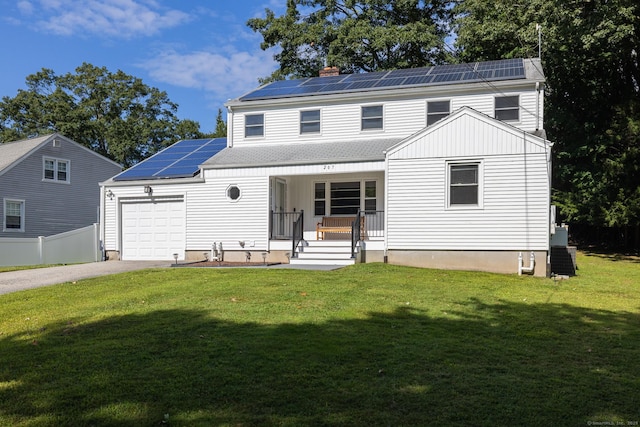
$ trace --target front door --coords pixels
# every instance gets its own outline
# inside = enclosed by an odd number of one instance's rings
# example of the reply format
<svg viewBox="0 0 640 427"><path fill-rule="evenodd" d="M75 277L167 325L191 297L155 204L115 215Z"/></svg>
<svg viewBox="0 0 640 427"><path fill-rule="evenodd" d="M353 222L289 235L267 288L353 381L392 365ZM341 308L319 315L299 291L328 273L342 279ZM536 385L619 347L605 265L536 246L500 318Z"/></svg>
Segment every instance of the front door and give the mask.
<svg viewBox="0 0 640 427"><path fill-rule="evenodd" d="M274 237L278 238L282 238L286 236L286 215L283 213L286 212L286 194L287 186L286 181L280 179L276 179L275 182L274 207L273 211L276 213L274 223Z"/></svg>

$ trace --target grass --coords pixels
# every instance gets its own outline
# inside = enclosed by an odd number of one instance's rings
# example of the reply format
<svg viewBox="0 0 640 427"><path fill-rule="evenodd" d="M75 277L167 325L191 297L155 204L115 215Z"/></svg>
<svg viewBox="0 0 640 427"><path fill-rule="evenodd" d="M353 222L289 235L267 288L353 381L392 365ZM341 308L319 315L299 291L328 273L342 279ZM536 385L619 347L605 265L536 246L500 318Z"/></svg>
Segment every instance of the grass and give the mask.
<svg viewBox="0 0 640 427"><path fill-rule="evenodd" d="M490 274L416 269L368 263L330 272L252 269L161 269L122 274L0 296L0 425L33 426L86 425L264 426L489 425L552 425L586 426L589 422L634 423L640 419L640 266L637 259L619 259L593 254L579 254L579 275L566 281Z"/></svg>

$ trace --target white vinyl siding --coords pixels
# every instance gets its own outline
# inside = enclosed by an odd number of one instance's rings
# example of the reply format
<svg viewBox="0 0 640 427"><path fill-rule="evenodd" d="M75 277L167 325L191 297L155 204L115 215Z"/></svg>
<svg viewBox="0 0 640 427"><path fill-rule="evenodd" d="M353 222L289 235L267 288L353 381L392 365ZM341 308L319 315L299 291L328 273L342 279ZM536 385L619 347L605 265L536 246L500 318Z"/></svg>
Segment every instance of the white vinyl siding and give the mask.
<svg viewBox="0 0 640 427"><path fill-rule="evenodd" d="M267 107L260 106L260 110L269 128L264 138L245 137L244 116L254 113L248 108L244 109L237 107L232 114L241 120L232 119L232 128L234 145L308 143L310 137L319 142L339 142L343 141L369 139L378 135L385 138L402 138L419 131L427 126L427 103L433 101L443 101L443 93L429 97L417 97L403 99L389 98L376 99L374 95L369 94L356 99L350 99L343 102L331 101L322 104L321 121L322 119L321 133L306 133L304 139L300 139L300 112L309 110L309 98L301 97L300 104L275 105ZM540 99L540 105L536 108L537 93L531 84L531 87L521 90L501 90L507 96L519 96L520 110L520 117L518 121L508 123L530 132L542 126L542 95ZM450 108L451 114L466 105L492 118L495 114L494 105L495 91L487 86L486 91L451 95L446 95L450 100ZM373 129L363 132L362 109L377 102L384 105L384 129ZM536 113L541 117L536 120Z"/></svg>
<svg viewBox="0 0 640 427"><path fill-rule="evenodd" d="M542 140L467 109L434 125L388 153L387 222L388 249L425 250L548 250L549 187L548 152ZM447 168L449 164L469 164L480 163L479 174L481 209L448 209Z"/></svg>
<svg viewBox="0 0 640 427"><path fill-rule="evenodd" d="M501 156L486 158L484 164L484 197L482 210L446 210L446 176L442 173L446 162L442 159L427 159L397 160L389 163L388 207L387 212L388 227L387 232L389 249L437 250L546 250L548 246L548 176L546 170L546 159L544 154L522 156Z"/></svg>

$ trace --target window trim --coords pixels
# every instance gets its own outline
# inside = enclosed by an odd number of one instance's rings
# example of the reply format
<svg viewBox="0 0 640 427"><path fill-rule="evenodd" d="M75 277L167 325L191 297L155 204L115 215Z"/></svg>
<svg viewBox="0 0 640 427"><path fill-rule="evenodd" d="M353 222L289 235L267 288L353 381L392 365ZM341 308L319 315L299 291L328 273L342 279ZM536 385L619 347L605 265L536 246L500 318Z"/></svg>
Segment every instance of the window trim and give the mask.
<svg viewBox="0 0 640 427"><path fill-rule="evenodd" d="M43 156L42 169L42 182L48 182L57 183L70 184L71 161L67 159L59 158L48 156ZM53 178L47 178L46 173L47 169L46 168L47 161L52 161L54 165L53 172ZM59 169L61 163L66 165L65 176L66 180L60 180L59 177L60 170Z"/></svg>
<svg viewBox="0 0 640 427"><path fill-rule="evenodd" d="M265 134L265 113L253 113L251 114L244 114L244 137L246 138L255 139L260 138L264 138ZM248 124L247 117L261 117L262 119L261 124ZM249 129L258 129L259 127L263 131L259 134L253 135L249 135L247 131Z"/></svg>
<svg viewBox="0 0 640 427"><path fill-rule="evenodd" d="M365 105L361 106L361 132L384 131L384 104L376 104L374 105ZM373 108L379 108L380 110L379 116L365 116L365 109L370 109ZM365 127L365 123L377 122L379 119L380 127Z"/></svg>
<svg viewBox="0 0 640 427"><path fill-rule="evenodd" d="M427 115L426 120L427 126L430 126L445 118L451 114L451 99L435 99L433 100L427 101ZM446 114L443 112L429 112L429 104L443 103L448 102L448 111ZM429 117L439 117L434 121L430 123Z"/></svg>
<svg viewBox="0 0 640 427"><path fill-rule="evenodd" d="M232 203L237 203L242 197L242 190L238 184L232 184L228 185L225 191L225 195L227 200ZM230 191L234 189L237 190L238 194L237 198L232 198L230 194Z"/></svg>
<svg viewBox="0 0 640 427"><path fill-rule="evenodd" d="M314 206L314 217L326 216L327 210L327 181L315 181L313 184ZM323 194L321 199L317 197L318 185L322 185ZM322 202L322 209L323 213L318 215L317 207L317 203Z"/></svg>
<svg viewBox="0 0 640 427"><path fill-rule="evenodd" d="M350 180L346 179L332 180L320 180L314 181L312 189L313 193L314 211L314 217L324 217L328 216L337 217L348 217L356 215L356 213L348 214L337 214L333 212L334 209L332 201L332 184L341 183L352 183L357 182L360 184L359 191L359 206L358 211L362 211L366 210L366 200L375 200L376 208L376 212L378 209L379 203L382 203L381 194L380 195L381 189L379 179L375 178L362 178L360 179L354 179ZM366 197L366 183L373 182L375 190L375 197ZM316 215L315 203L320 201L324 203L324 215ZM324 185L324 198L322 199L316 198L316 186L319 184Z"/></svg>
<svg viewBox="0 0 640 427"><path fill-rule="evenodd" d="M521 118L520 113L520 95L505 95L501 96L494 96L494 118L502 121L507 122L515 123L520 122ZM501 107L497 107L498 99L506 99L508 98L515 98L517 101L517 106ZM517 111L517 118L500 118L499 115L503 112L512 112Z"/></svg>
<svg viewBox="0 0 640 427"><path fill-rule="evenodd" d="M299 135L316 135L321 134L322 128L322 113L321 109L307 109L303 110L300 110L299 115ZM318 120L303 120L303 113L317 112L318 116ZM317 123L317 130L309 131L303 131L303 124L314 124Z"/></svg>
<svg viewBox="0 0 640 427"><path fill-rule="evenodd" d="M483 200L484 186L483 182L484 172L483 161L479 159L471 159L465 160L447 161L445 166L446 180L445 196L446 203L445 210L478 210L483 209ZM477 166L477 204L451 204L451 174L452 168L458 166Z"/></svg>
<svg viewBox="0 0 640 427"><path fill-rule="evenodd" d="M26 213L25 200L19 199L7 198L3 198L3 229L2 227L3 232L13 233L14 232L25 232L25 217ZM18 203L20 206L20 228L7 228L7 203Z"/></svg>

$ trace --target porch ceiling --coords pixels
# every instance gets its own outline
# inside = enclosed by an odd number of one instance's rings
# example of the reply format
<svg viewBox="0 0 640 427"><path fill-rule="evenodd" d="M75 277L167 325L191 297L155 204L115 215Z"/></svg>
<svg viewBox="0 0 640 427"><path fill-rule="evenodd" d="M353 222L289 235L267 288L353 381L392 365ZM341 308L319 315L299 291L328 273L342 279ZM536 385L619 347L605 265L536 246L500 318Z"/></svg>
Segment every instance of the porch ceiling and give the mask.
<svg viewBox="0 0 640 427"><path fill-rule="evenodd" d="M382 161L386 158L384 152L402 140L401 138L392 138L390 139L366 140L326 143L307 143L259 146L244 147L238 146L226 148L208 160L201 166L205 169L221 169L243 167L316 164L325 163L361 162Z"/></svg>

